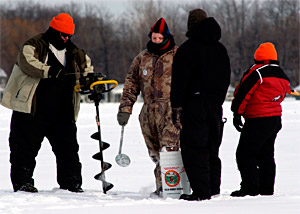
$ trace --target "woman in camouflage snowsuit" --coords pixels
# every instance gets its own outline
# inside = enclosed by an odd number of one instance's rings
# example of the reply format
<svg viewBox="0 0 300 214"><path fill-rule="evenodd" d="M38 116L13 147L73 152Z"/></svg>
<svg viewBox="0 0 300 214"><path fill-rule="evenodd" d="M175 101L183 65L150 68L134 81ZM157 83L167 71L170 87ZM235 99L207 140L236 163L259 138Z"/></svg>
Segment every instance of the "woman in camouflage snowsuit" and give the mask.
<svg viewBox="0 0 300 214"><path fill-rule="evenodd" d="M161 172L159 162L160 158L159 153L164 146L168 150L178 150L179 146L179 130L173 125L171 117L170 98L170 91L172 67L173 58L177 50L173 37L170 33L167 25L164 19L160 18L152 27L149 34L150 40L147 44L147 49L139 53L134 59L128 72L124 85L123 93L120 104L117 118L120 125L126 125L128 121L129 117L132 112L132 108L137 99L137 97L141 92L144 100L144 104L140 113L139 118L142 131L148 151L149 155L156 166L154 172L156 180L156 190L153 194L161 195L162 189Z"/></svg>

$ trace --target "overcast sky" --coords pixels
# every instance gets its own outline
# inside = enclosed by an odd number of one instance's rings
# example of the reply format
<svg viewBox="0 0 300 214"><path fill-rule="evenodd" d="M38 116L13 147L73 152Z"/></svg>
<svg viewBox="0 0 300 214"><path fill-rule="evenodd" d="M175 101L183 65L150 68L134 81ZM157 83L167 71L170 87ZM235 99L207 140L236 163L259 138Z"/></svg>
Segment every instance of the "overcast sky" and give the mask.
<svg viewBox="0 0 300 214"><path fill-rule="evenodd" d="M72 2L79 4L91 3L94 4L102 4L106 6L112 13L119 14L125 11L126 7L126 3L127 3L131 0L0 0L0 4L4 3L8 3L22 1L29 1L38 2L41 4L52 5L50 6L55 5L68 4Z"/></svg>
<svg viewBox="0 0 300 214"><path fill-rule="evenodd" d="M68 4L72 2L79 4L91 3L92 4L102 4L106 6L109 10L111 12L117 15L120 14L126 10L128 3L132 0L0 0L0 4L5 3L15 2L22 1L29 1L38 2L41 4L51 5L55 5ZM165 3L165 1L176 2L182 2L179 0L164 0ZM141 1L148 1L146 0L138 0ZM191 1L191 0L187 0L189 1ZM153 0L155 1L157 0Z"/></svg>
<svg viewBox="0 0 300 214"><path fill-rule="evenodd" d="M111 12L117 15L120 14L125 11L129 2L134 0L0 0L0 4L5 3L18 2L23 1L21 2L28 1L39 2L40 4L53 5L69 4L69 3L73 2L77 4L83 4L87 3L96 4L102 4L106 6L110 11ZM167 2L174 4L185 2L185 3L192 2L198 2L201 0L161 0L160 1ZM147 0L137 0L140 1L149 1ZM154 0L152 1L159 1L160 0Z"/></svg>

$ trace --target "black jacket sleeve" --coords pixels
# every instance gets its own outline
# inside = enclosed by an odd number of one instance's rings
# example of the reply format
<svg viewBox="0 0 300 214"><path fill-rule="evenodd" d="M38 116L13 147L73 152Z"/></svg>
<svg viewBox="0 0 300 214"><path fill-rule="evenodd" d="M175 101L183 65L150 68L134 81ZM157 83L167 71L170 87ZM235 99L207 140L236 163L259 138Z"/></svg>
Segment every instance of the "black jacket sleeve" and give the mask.
<svg viewBox="0 0 300 214"><path fill-rule="evenodd" d="M174 56L172 69L171 88L170 98L171 102L171 106L172 108L183 107L184 97L186 93L188 85L189 69L187 69L186 59L184 53L185 55L185 50L184 46L181 46L177 51L175 56Z"/></svg>

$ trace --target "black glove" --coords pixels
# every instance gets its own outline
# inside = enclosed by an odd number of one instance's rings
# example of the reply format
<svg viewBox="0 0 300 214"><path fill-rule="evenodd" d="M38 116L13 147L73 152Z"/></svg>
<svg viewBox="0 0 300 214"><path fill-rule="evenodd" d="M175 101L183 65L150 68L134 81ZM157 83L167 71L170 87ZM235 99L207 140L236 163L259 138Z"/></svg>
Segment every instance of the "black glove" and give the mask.
<svg viewBox="0 0 300 214"><path fill-rule="evenodd" d="M234 113L233 120L233 124L235 127L237 131L241 132L244 124L243 123L241 117L242 116L237 113Z"/></svg>
<svg viewBox="0 0 300 214"><path fill-rule="evenodd" d="M182 129L182 125L180 121L180 119L182 108L180 107L176 107L178 108L172 108L172 121L174 125L177 129Z"/></svg>
<svg viewBox="0 0 300 214"><path fill-rule="evenodd" d="M49 50L47 64L48 66L49 64L50 68L48 72L48 78L57 78L63 74L64 72L65 74L65 68L58 60L54 54L50 51Z"/></svg>
<svg viewBox="0 0 300 214"><path fill-rule="evenodd" d="M126 125L129 119L130 115L129 113L125 112L118 112L117 117L117 118L119 125L124 126Z"/></svg>

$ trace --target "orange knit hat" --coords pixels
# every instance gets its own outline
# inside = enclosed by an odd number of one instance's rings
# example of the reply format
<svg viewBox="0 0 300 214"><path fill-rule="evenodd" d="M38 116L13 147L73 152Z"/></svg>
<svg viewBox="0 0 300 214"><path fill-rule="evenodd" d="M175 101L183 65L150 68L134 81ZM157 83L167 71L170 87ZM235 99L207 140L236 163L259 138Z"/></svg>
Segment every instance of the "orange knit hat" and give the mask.
<svg viewBox="0 0 300 214"><path fill-rule="evenodd" d="M258 61L269 60L277 60L277 53L275 47L272 43L268 42L264 43L262 43L257 49L254 55L254 59Z"/></svg>
<svg viewBox="0 0 300 214"><path fill-rule="evenodd" d="M53 18L52 21L50 23L50 27L60 32L72 35L73 33L74 35L75 25L73 22L73 19L69 14L65 13L62 13Z"/></svg>

